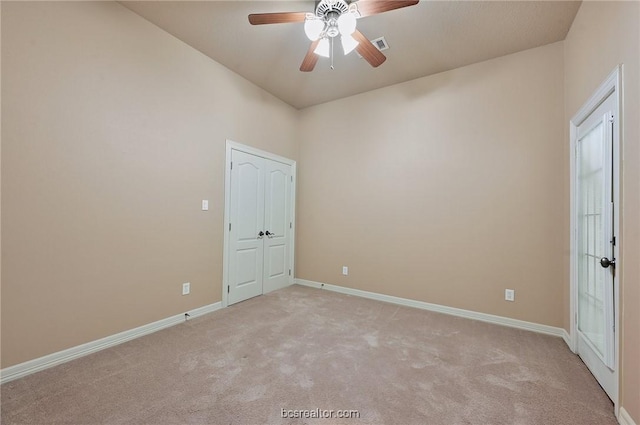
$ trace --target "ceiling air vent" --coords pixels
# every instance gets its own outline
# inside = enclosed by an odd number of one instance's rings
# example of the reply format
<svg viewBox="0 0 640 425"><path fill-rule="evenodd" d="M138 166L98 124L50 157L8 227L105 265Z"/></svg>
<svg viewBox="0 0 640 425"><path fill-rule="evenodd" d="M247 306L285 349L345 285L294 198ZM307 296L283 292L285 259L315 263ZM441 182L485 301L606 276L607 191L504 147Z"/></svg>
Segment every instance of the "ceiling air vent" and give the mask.
<svg viewBox="0 0 640 425"><path fill-rule="evenodd" d="M376 47L381 51L386 50L390 47L389 46L384 37L379 37L379 38L372 40L371 41L375 47Z"/></svg>
<svg viewBox="0 0 640 425"><path fill-rule="evenodd" d="M389 49L389 46L384 36L371 40L371 43L380 51ZM357 52L358 57L362 58L362 56Z"/></svg>

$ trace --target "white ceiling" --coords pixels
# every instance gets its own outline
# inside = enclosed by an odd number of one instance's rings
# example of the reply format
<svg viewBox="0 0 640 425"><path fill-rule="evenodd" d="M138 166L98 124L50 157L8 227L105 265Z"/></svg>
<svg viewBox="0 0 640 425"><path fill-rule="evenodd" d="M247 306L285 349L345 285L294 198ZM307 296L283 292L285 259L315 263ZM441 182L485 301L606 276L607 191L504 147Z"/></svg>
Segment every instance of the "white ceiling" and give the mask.
<svg viewBox="0 0 640 425"><path fill-rule="evenodd" d="M357 28L371 39L384 36L391 48L383 52L389 59L378 68L373 68L354 52L344 57L339 45L335 46L335 70L329 69L329 59L320 58L313 72L305 73L298 71L309 45L301 23L252 26L246 16L251 13L294 11L314 11L314 1L123 1L123 5L218 62L296 108L302 108L405 81L433 74L561 40L565 38L580 5L578 1L422 1L418 5L359 19Z"/></svg>

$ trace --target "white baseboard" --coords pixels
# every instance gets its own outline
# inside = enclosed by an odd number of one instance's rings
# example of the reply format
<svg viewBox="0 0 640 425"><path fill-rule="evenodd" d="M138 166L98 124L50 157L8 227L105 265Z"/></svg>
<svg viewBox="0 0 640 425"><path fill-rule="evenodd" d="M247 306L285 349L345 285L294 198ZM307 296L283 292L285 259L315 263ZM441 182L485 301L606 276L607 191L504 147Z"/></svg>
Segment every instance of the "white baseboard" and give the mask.
<svg viewBox="0 0 640 425"><path fill-rule="evenodd" d="M564 341L573 353L574 352L575 352L572 342L570 334L563 328L562 329L562 337Z"/></svg>
<svg viewBox="0 0 640 425"><path fill-rule="evenodd" d="M295 282L300 285L329 290L335 292L406 306L462 317L505 326L532 331L564 338L565 330L561 328L494 315L456 308L398 297L366 291L301 279L295 279Z"/></svg>
<svg viewBox="0 0 640 425"><path fill-rule="evenodd" d="M97 340L80 345L12 366L0 370L0 384L14 380L28 375L90 354L125 342L175 325L185 321L185 313L183 313L151 323ZM212 304L195 309L187 312L191 319L213 312L221 308L221 302Z"/></svg>
<svg viewBox="0 0 640 425"><path fill-rule="evenodd" d="M636 425L636 422L631 417L624 407L621 407L619 411L618 418L617 418L620 425Z"/></svg>

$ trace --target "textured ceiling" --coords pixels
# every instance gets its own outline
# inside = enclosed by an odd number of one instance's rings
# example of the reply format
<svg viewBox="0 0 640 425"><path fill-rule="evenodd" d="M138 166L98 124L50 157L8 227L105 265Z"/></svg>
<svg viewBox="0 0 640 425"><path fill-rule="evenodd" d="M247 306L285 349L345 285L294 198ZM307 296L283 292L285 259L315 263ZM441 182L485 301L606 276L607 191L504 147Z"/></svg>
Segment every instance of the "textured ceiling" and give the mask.
<svg viewBox="0 0 640 425"><path fill-rule="evenodd" d="M358 27L370 40L384 35L390 47L383 52L389 59L378 68L373 68L354 52L345 57L337 44L333 71L329 66L329 60L321 57L312 73L299 72L299 67L309 45L301 23L251 26L246 15L253 13L292 11L314 11L314 1L126 1L122 4L161 28L296 108L302 108L524 50L564 39L581 3L576 1L422 1L418 5L359 19Z"/></svg>

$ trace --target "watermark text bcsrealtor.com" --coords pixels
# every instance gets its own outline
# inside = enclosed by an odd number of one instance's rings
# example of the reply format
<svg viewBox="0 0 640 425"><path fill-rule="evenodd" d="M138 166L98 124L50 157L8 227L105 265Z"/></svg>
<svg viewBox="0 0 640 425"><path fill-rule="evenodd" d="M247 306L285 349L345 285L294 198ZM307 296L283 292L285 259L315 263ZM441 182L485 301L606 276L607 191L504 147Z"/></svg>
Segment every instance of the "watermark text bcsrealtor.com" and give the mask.
<svg viewBox="0 0 640 425"><path fill-rule="evenodd" d="M314 418L327 419L360 418L360 414L358 410L345 410L323 409L318 408L314 409L287 409L281 408L281 418L302 418L307 419Z"/></svg>

